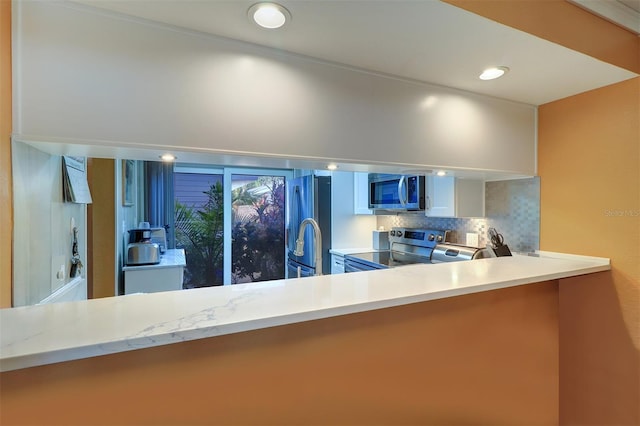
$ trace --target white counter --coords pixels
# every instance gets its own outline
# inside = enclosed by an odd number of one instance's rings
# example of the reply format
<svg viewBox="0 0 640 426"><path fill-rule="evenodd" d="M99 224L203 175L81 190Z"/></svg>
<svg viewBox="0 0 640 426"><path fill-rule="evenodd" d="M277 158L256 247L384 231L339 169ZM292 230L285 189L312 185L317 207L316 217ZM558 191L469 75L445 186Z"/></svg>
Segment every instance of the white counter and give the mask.
<svg viewBox="0 0 640 426"><path fill-rule="evenodd" d="M542 253L542 257L517 256L432 265L428 264L406 266L392 269L217 287L128 296L0 310L0 371L5 371L215 336L443 298L610 270L609 259Z"/></svg>

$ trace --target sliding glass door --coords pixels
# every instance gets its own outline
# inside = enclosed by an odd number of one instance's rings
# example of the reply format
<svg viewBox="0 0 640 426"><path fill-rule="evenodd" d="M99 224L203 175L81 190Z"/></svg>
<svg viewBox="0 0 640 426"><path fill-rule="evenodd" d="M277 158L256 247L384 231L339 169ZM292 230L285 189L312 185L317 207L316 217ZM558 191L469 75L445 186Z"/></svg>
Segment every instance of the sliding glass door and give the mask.
<svg viewBox="0 0 640 426"><path fill-rule="evenodd" d="M232 199L231 208L231 284L280 279L285 278L285 177L271 174L231 174Z"/></svg>
<svg viewBox="0 0 640 426"><path fill-rule="evenodd" d="M222 285L224 278L224 217L225 213L224 198L224 176L222 170L209 168L177 167L174 174L175 212L175 232L176 248L183 248L186 254L187 264L184 275L184 288L192 288Z"/></svg>
<svg viewBox="0 0 640 426"><path fill-rule="evenodd" d="M285 181L291 177L291 171L277 170L232 168L218 169L209 167L184 165L175 167L174 187L176 204L175 215L176 247L185 249L187 260L185 272L185 288L264 281L284 278L286 262L285 231Z"/></svg>

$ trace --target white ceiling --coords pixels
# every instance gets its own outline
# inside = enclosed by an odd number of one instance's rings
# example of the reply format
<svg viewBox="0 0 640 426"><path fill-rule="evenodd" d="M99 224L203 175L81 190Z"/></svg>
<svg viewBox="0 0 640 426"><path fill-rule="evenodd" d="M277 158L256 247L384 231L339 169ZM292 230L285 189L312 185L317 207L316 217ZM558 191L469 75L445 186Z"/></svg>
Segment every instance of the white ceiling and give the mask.
<svg viewBox="0 0 640 426"><path fill-rule="evenodd" d="M461 89L511 100L538 105L631 78L636 74L476 15L437 0L283 0L279 2L292 13L293 20L280 30L261 29L247 18L247 10L257 0L77 0L77 2L144 19L249 42L367 70ZM503 78L492 81L481 81L477 77L483 69L490 66L507 66L512 70Z"/></svg>
<svg viewBox="0 0 640 426"><path fill-rule="evenodd" d="M640 13L640 0L617 0L633 10Z"/></svg>
<svg viewBox="0 0 640 426"><path fill-rule="evenodd" d="M636 34L640 34L640 0L567 0L573 3L596 15L612 22Z"/></svg>

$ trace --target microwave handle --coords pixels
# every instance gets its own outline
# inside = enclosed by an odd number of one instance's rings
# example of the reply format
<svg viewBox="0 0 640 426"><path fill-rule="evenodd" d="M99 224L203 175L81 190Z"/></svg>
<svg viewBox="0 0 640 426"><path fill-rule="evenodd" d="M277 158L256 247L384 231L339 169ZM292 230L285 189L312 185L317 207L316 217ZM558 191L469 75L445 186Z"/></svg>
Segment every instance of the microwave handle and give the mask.
<svg viewBox="0 0 640 426"><path fill-rule="evenodd" d="M406 197L405 199L404 194L405 184L404 186L405 180L405 176L402 176L399 181L398 184L398 197L400 202L402 206L406 206Z"/></svg>

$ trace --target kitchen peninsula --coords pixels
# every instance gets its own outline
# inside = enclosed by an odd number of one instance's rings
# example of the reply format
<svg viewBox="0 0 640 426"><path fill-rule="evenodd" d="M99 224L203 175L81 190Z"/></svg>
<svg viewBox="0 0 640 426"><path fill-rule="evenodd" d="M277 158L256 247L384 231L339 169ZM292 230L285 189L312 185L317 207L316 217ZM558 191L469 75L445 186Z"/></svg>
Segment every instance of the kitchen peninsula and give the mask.
<svg viewBox="0 0 640 426"><path fill-rule="evenodd" d="M638 413L638 245L637 222L633 217L613 218L603 214L603 209L638 209L638 79L631 80L539 105L536 124L538 175L542 178L540 247L550 250L611 257L611 271L376 310L5 372L1 374L0 423L7 424L553 424L637 424ZM59 42L38 22L25 26L41 37L31 44L43 63L32 66L11 55L11 4L2 1L3 62L2 87L9 96L3 96L2 133L7 143L10 133L58 136L51 141L107 140L111 130L125 142L139 140L125 136L148 134L124 127L158 130L147 140L172 146L179 134L184 142L197 140L166 126L181 117L193 123L190 105L179 102L198 92L225 108L199 108L207 125L214 116L242 131L236 123L270 122L243 116L224 120L224 111L238 111L239 94L246 94L257 118L278 114L270 101L266 116L253 100L273 99L257 88L276 89L262 80L290 67L271 60L269 69L259 68L242 91L223 84L220 91L209 90L214 74L222 68L238 79L251 69L246 55L233 63L212 60L210 48L194 64L213 64L211 72L192 66L186 79L166 67L175 58L183 65L190 48L178 46L179 54L169 53L173 42L155 34L142 46L119 37L129 32L119 24L112 34L82 15L79 36L68 35ZM504 24L581 51L599 60L639 72L637 35L591 15L569 2L557 0L524 2L448 1ZM375 135L386 142L378 152L389 154L388 141L411 140L398 135L405 129L434 128L418 113L361 98L360 103L402 119L398 133L374 130L360 139L369 143L358 152L376 153ZM2 299L8 307L11 300L11 215L3 216ZM15 125L11 127L11 58L17 69L43 77L34 81L14 74L14 96L32 91L47 98L13 110ZM9 143L4 144L2 159L3 205L11 204L11 156ZM396 128L376 114L369 120L353 120L366 114L346 115L348 101L333 110L350 124L379 124L381 129ZM311 84L310 100L327 93L345 94L349 87L364 87L340 81L339 91L323 84ZM298 108L296 102L280 102L297 108L279 115L307 124L305 112L323 109ZM412 14L421 27L448 28L460 34L465 27L441 20L442 25L428 26L420 14ZM514 164L507 151L479 142L472 145L494 158L498 152ZM70 21L54 22L51 14L38 14L59 32L74 27ZM458 116L445 134L457 137L469 121ZM523 44L516 49L542 66L550 63ZM168 101L162 88L180 88L176 102ZM588 73L575 74L576 66L565 68L573 81L581 81ZM340 142L354 138L348 130L328 139ZM138 318L149 314L149 304L139 303ZM322 129L336 129L326 125L332 115L320 113ZM81 57L104 50L106 55L82 62ZM294 86L277 97L301 93L301 87ZM102 119L95 127L108 133L79 129ZM294 75L293 82L309 82L309 74ZM122 101L109 102L110 94L126 93ZM416 117L421 127L407 126L406 117ZM389 93L378 84L365 93ZM140 71L141 79L127 78L127 70ZM38 112L50 122L32 122ZM51 40L60 49L43 51ZM101 43L88 45L95 31ZM298 127L277 121L278 129ZM132 54L110 47L109 40ZM436 151L424 143L430 159ZM207 85L198 84L198 75L206 77ZM559 80L545 77L544 87ZM23 328L19 321L2 327ZM377 44L363 37L368 49ZM448 41L444 36L420 39ZM112 328L129 326L124 319ZM384 62L403 63L378 55ZM124 83L116 87L104 83L111 81ZM13 105L25 105L21 95ZM140 105L146 92L150 103ZM178 114L166 110L175 104ZM190 81L188 93L182 83ZM369 125L351 127L369 130ZM475 34L467 42L479 41ZM467 60L473 55L456 55Z"/></svg>
<svg viewBox="0 0 640 426"><path fill-rule="evenodd" d="M283 280L152 294L140 294L121 297L0 310L2 326L0 369L6 371L216 336L438 299L563 278L611 269L608 259L546 253L538 257L519 255L513 257L485 259L468 262L406 266L389 270ZM21 327L7 327L20 322Z"/></svg>
<svg viewBox="0 0 640 426"><path fill-rule="evenodd" d="M383 270L129 296L0 310L3 423L47 424L51 410L60 424L145 424L450 424L452 418L461 423L505 424L512 423L552 424L557 415L558 340L557 279L610 270L609 259L541 252L538 257L521 255L452 263L415 265ZM71 403L76 408L62 411L58 407Z"/></svg>

